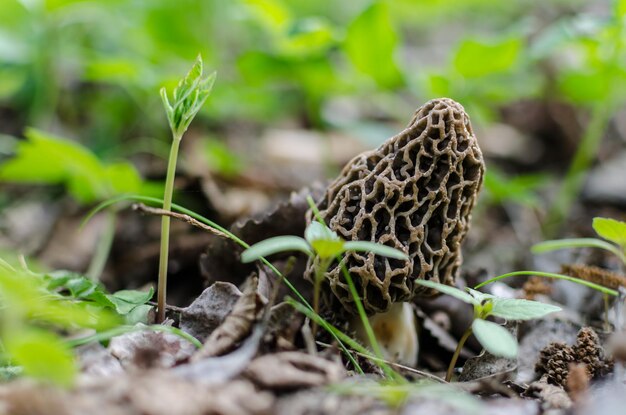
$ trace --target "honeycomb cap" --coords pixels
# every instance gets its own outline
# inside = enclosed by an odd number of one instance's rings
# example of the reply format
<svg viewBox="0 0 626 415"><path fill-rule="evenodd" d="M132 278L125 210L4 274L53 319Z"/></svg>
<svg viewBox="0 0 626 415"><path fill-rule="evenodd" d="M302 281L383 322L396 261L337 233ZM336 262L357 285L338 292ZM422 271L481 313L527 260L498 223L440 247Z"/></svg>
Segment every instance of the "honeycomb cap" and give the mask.
<svg viewBox="0 0 626 415"><path fill-rule="evenodd" d="M382 144L378 149L360 154L350 161L335 180L330 184L318 205L322 219L346 241L370 241L396 248L408 254L409 260L392 259L365 252L347 252L341 261L349 270L368 314L384 312L395 302L412 300L415 296L433 294L428 288L413 283L417 278L452 285L461 262L461 243L467 233L472 209L481 186L484 173L484 162L468 116L460 104L448 98L430 100L417 110L406 129ZM338 300L348 312L357 312L339 263L335 262L329 269L322 287L322 294L329 306ZM305 276L308 280L312 280L317 259L309 260ZM307 214L307 223L311 221L312 214L310 210Z"/></svg>

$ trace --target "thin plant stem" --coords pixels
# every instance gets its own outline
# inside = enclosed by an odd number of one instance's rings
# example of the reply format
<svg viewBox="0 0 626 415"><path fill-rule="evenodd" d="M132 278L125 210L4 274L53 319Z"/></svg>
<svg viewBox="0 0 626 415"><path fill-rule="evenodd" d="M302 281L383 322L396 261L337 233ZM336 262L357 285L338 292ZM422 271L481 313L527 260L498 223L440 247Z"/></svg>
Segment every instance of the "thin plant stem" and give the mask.
<svg viewBox="0 0 626 415"><path fill-rule="evenodd" d="M262 257L261 262L282 279L285 284L294 294L298 299L299 303L294 302L303 308L298 311L306 310L311 314L307 315L313 320L317 321L318 325L330 333L337 342L342 351L352 363L359 374L364 374L363 370L355 359L345 345L346 344L353 348L359 343L352 341L352 343L345 340L353 340L336 329L334 331L331 325L317 314L313 312L313 308L309 303L288 279L271 263L266 258ZM102 202L90 211L83 221L82 226L94 215L98 212L114 204L124 201L135 201L155 205L163 204L163 200L154 197L138 195L124 195ZM172 202L171 208L176 211L187 215L197 220L222 232L229 238L244 248L249 248L250 245L235 235L227 229L195 212ZM310 317L315 315L317 318Z"/></svg>
<svg viewBox="0 0 626 415"><path fill-rule="evenodd" d="M111 248L115 234L116 220L116 212L112 210L107 212L106 213L106 220L104 232L99 238L94 255L88 268L87 275L92 281L98 281L103 271L110 253Z"/></svg>
<svg viewBox="0 0 626 415"><path fill-rule="evenodd" d="M606 332L610 332L609 311L609 296L605 293L603 293L604 316L604 328Z"/></svg>
<svg viewBox="0 0 626 415"><path fill-rule="evenodd" d="M536 276L549 278L566 280L572 282L588 287L605 294L613 296L618 296L618 291L581 279L560 274L535 271L515 271L498 276L485 281L475 286L474 289L478 289L484 286L503 279L516 276Z"/></svg>
<svg viewBox="0 0 626 415"><path fill-rule="evenodd" d="M343 275L347 282L358 312L359 316L367 335L370 344L376 357L381 360L376 362L388 378L397 381L403 381L404 379L401 375L397 374L390 366L384 363L384 358L381 350L362 303L350 274L346 268L345 264L341 263L341 259L338 255L337 259L340 264Z"/></svg>
<svg viewBox="0 0 626 415"><path fill-rule="evenodd" d="M537 253L542 253L560 249L575 248L596 248L603 249L612 253L618 257L626 265L626 253L619 247L613 244L603 240L595 238L572 238L570 239L562 239L546 241L535 244L531 249L532 252Z"/></svg>
<svg viewBox="0 0 626 415"><path fill-rule="evenodd" d="M157 315L156 319L157 323L163 322L165 318L166 292L167 290L167 276L169 245L170 216L162 216L160 254L158 280L157 309ZM171 211L172 203L174 182L179 146L182 138L182 134L173 137L168 163L163 202L163 209L167 211Z"/></svg>
<svg viewBox="0 0 626 415"><path fill-rule="evenodd" d="M319 314L320 306L320 298L321 284L325 274L329 267L332 259L320 258L320 261L316 268L315 272L314 281L314 286L313 311L317 314ZM317 331L317 323L313 320L312 329L312 334L314 338Z"/></svg>
<svg viewBox="0 0 626 415"><path fill-rule="evenodd" d="M472 333L472 329L471 325L464 333L460 339L453 355L450 362L445 379L447 383L451 381L455 366L461 351L465 343Z"/></svg>
<svg viewBox="0 0 626 415"><path fill-rule="evenodd" d="M78 346L94 342L100 342L109 340L114 337L127 333L149 330L171 333L180 337L190 342L199 350L202 346L202 342L191 335L178 328L170 326L156 324L154 325L136 325L132 326L126 325L119 326L105 331L100 332L84 337L69 340L65 341L67 345L71 347L78 347Z"/></svg>

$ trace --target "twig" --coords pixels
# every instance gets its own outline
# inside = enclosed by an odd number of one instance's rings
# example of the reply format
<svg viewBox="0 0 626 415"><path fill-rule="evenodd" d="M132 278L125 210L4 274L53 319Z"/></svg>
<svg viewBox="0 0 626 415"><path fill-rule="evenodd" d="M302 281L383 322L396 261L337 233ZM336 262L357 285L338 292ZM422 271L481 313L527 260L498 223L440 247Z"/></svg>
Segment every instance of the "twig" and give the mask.
<svg viewBox="0 0 626 415"><path fill-rule="evenodd" d="M136 203L132 205L132 209L148 214L158 216L168 216L177 219L204 230L214 234L218 236L230 239L230 236L193 218L188 215L166 210L160 208L156 208L147 206L142 203Z"/></svg>

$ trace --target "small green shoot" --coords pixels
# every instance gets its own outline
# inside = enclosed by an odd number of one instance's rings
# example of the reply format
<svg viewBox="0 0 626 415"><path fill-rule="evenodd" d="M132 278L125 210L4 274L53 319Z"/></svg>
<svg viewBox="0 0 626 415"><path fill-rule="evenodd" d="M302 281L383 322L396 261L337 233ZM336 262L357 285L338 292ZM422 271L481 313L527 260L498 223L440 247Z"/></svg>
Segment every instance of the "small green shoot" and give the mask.
<svg viewBox="0 0 626 415"><path fill-rule="evenodd" d="M588 287L607 295L616 296L620 295L617 291L592 282L569 276L560 274L536 271L516 271L497 276L482 282L474 287L476 289L482 288L484 286L503 279L518 276L536 276L548 278L565 280Z"/></svg>
<svg viewBox="0 0 626 415"><path fill-rule="evenodd" d="M351 344L344 340L350 338L337 330L333 330L332 326L326 321L313 312L313 308L289 280L283 276L279 270L265 258L261 256L260 261L279 277L283 282L294 294L297 298L299 302L293 301L312 315L311 320L315 321L332 335L339 346L354 366L358 373L363 374L364 372L357 361L348 350L344 343ZM131 201L144 203L154 206L161 206L164 200L152 197L139 195L122 195L102 202L90 211L83 221L86 222L97 213L118 203ZM187 215L221 232L233 241L244 248L250 248L250 245L235 235L227 229L199 214L180 205L172 203L172 209L177 212ZM4 265L0 260L0 266Z"/></svg>
<svg viewBox="0 0 626 415"><path fill-rule="evenodd" d="M349 251L371 252L375 254L392 258L405 260L409 257L404 253L394 248L366 241L344 241L333 231L320 221L312 221L305 231L305 238L294 236L281 236L267 239L252 246L241 254L241 258L244 263L251 262L265 256L286 251L301 251L311 258L315 257L319 259L316 263L314 287L314 302L313 307L315 312L319 312L319 296L320 286L324 275L333 260Z"/></svg>
<svg viewBox="0 0 626 415"><path fill-rule="evenodd" d="M215 72L205 77L203 75L203 62L199 55L195 63L185 77L179 81L178 86L174 89L171 102L164 87L160 92L173 138L168 163L164 195L163 209L167 211L171 210L175 172L179 146L183 136L190 124L205 102L210 93L216 76ZM157 322L162 322L165 317L169 239L170 218L166 216L162 216L161 241L158 282Z"/></svg>
<svg viewBox="0 0 626 415"><path fill-rule="evenodd" d="M508 358L515 358L517 354L517 341L508 330L496 323L486 320L490 316L500 317L509 320L528 320L542 317L553 312L560 311L560 307L539 302L520 299L506 299L487 294L468 288L464 291L457 288L426 280L416 280L415 283L454 297L473 306L474 310L473 322L460 339L454 354L450 362L446 376L446 382L451 380L455 365L461 350L467 339L473 334L482 346L491 354Z"/></svg>
<svg viewBox="0 0 626 415"><path fill-rule="evenodd" d="M597 234L604 239L594 238L578 238L555 240L542 242L533 246L532 251L535 253L541 253L560 249L586 247L604 249L616 255L626 267L626 222L624 222L608 218L595 217L593 221L592 225Z"/></svg>
<svg viewBox="0 0 626 415"><path fill-rule="evenodd" d="M559 249L584 247L589 248L598 248L603 249L614 254L621 260L623 267L626 267L626 222L624 222L609 218L595 217L592 222L592 226L598 236L604 239L594 238L577 238L546 241L535 245L531 248L534 253L541 253ZM568 279L577 283L589 286L604 294L604 312L605 328L608 330L610 326L608 317L609 309L609 300L608 296L618 296L618 292L609 288L601 286L590 281L585 281L570 277L563 276L553 278Z"/></svg>
<svg viewBox="0 0 626 415"><path fill-rule="evenodd" d="M340 262L341 256L348 251L355 251L370 252L379 255L397 259L407 260L408 256L400 250L379 244L366 241L344 241L322 221L313 199L309 196L307 200L317 220L312 221L306 229L304 238L293 236L281 236L267 239L252 246L242 253L241 258L244 263L251 262L267 255L285 251L300 251L313 259L315 268L314 275L314 289L313 310L314 314L319 314L319 307L321 283L328 268L335 259ZM375 353L379 357L383 356L381 352L351 277L345 266L341 268L349 286L362 322ZM393 372L386 365L382 368L389 376L394 377ZM316 333L317 321L313 319L313 332Z"/></svg>

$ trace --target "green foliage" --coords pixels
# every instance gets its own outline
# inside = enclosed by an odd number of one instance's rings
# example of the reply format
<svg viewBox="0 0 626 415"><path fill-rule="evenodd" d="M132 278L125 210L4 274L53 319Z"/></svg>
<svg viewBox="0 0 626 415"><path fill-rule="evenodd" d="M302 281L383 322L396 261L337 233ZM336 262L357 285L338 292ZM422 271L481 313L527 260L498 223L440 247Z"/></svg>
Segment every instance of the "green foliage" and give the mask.
<svg viewBox="0 0 626 415"><path fill-rule="evenodd" d="M509 178L495 168L491 167L484 177L484 184L487 194L489 203L498 204L509 202L517 203L531 207L539 207L539 199L537 194L537 190L548 182L549 176L542 174L535 174L517 175Z"/></svg>
<svg viewBox="0 0 626 415"><path fill-rule="evenodd" d="M517 357L518 346L516 340L507 329L493 322L480 319L475 319L472 323L472 331L479 343L490 353L496 356L500 356L512 359Z"/></svg>
<svg viewBox="0 0 626 415"><path fill-rule="evenodd" d="M618 221L614 219L597 217L593 219L592 225L597 234L601 237L619 246L626 254L626 222Z"/></svg>
<svg viewBox="0 0 626 415"><path fill-rule="evenodd" d="M78 369L70 348L59 336L51 332L28 326L19 328L9 333L3 333L2 342L10 359L20 365L23 370L23 374L33 378L50 382L65 387L71 386Z"/></svg>
<svg viewBox="0 0 626 415"><path fill-rule="evenodd" d="M596 238L579 238L545 241L537 244L532 247L533 252L538 253L567 248L578 248L583 247L604 249L614 254L626 265L626 223L612 219L596 217L593 221L593 228L599 236L607 240L606 241Z"/></svg>
<svg viewBox="0 0 626 415"><path fill-rule="evenodd" d="M72 196L82 203L89 203L124 193L136 193L142 191L144 183L135 168L129 162L121 162L109 164L103 163L91 152L77 143L47 134L35 129L28 129L25 134L27 139L18 142L15 156L0 165L0 181L7 182L35 184L64 184Z"/></svg>
<svg viewBox="0 0 626 415"><path fill-rule="evenodd" d="M521 38L512 37L493 41L485 41L477 39L466 39L462 41L457 50L453 59L453 64L454 68L460 75L470 78L474 78L506 72L512 69L518 60L523 46Z"/></svg>
<svg viewBox="0 0 626 415"><path fill-rule="evenodd" d="M348 251L353 251L370 252L379 255L397 259L408 259L406 254L394 248L366 241L356 241L346 242L339 238L337 234L325 225L314 220L305 230L305 238L293 236L280 236L267 239L256 244L245 250L241 256L242 262L251 262L265 256L280 252L289 251L300 251L310 256L318 255L321 259L332 259Z"/></svg>
<svg viewBox="0 0 626 415"><path fill-rule="evenodd" d="M343 46L350 61L359 71L368 75L374 79L379 86L386 88L393 88L403 84L402 76L395 62L395 52L399 42L398 35L392 23L387 4L382 1L375 1L351 22L347 29L347 34Z"/></svg>
<svg viewBox="0 0 626 415"><path fill-rule="evenodd" d="M180 140L192 121L204 104L210 94L216 76L215 72L203 78L203 65L201 56L198 56L195 63L184 78L182 78L173 92L171 104L164 86L160 92L167 116L168 122L172 131L174 138Z"/></svg>
<svg viewBox="0 0 626 415"><path fill-rule="evenodd" d="M111 311L122 317L125 324L147 323L148 315L152 308L148 303L152 298L155 292L152 288L148 291L128 290L122 290L109 295L102 285L86 277L76 273L63 271L58 271L40 275L47 284L47 289L93 306Z"/></svg>
<svg viewBox="0 0 626 415"><path fill-rule="evenodd" d="M23 375L64 386L71 386L77 367L70 347L92 341L103 341L133 329L132 325L147 321L147 313L153 308L146 303L153 297L153 291L146 292L126 290L108 294L101 285L79 274L63 271L36 273L26 269L17 269L0 259L0 340L5 352L2 362L3 372L8 376ZM86 329L96 333L81 340L77 335ZM67 340L66 335L72 336L72 340Z"/></svg>
<svg viewBox="0 0 626 415"><path fill-rule="evenodd" d="M457 348L449 366L446 380L450 380L460 351L468 337L473 333L481 345L493 355L514 359L517 355L517 341L510 332L503 327L486 319L491 316L501 317L510 320L528 320L542 317L553 312L560 311L561 308L553 305L521 299L506 299L487 294L468 288L464 291L453 287L431 281L417 279L415 283L454 297L473 306L474 310L474 320L459 342Z"/></svg>
<svg viewBox="0 0 626 415"><path fill-rule="evenodd" d="M565 280L588 287L604 294L612 296L618 296L618 291L596 284L592 282L569 276L553 273L537 271L516 271L497 276L482 282L474 287L476 289L500 280L517 276L536 276L548 278ZM587 246L585 245L577 245L580 246ZM560 242L559 240L554 242Z"/></svg>
<svg viewBox="0 0 626 415"><path fill-rule="evenodd" d="M242 172L245 167L244 161L235 153L230 150L227 146L220 142L212 139L208 139L204 141L204 155L209 169L226 177L233 177Z"/></svg>
<svg viewBox="0 0 626 415"><path fill-rule="evenodd" d="M77 300L78 297L67 297L58 293L59 285L50 290L50 279L45 275L15 269L2 261L0 265L0 300L2 304L0 311L0 338L6 352L4 367L21 366L24 374L35 378L52 382L64 386L69 386L76 371L76 366L68 346L60 335L61 330L68 332L86 328L101 330L107 330L121 322L121 318L113 312L90 301ZM73 288L75 293L85 292L77 284Z"/></svg>

